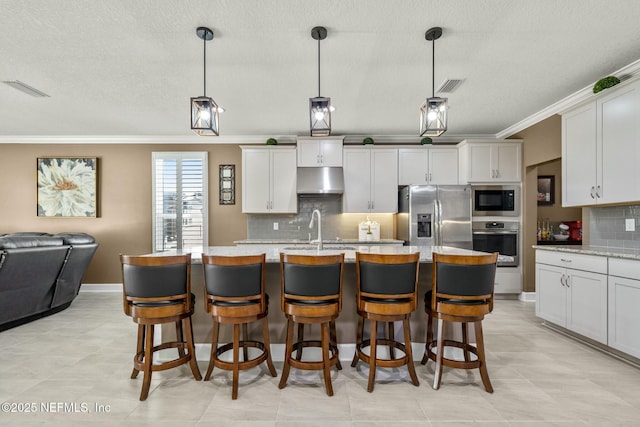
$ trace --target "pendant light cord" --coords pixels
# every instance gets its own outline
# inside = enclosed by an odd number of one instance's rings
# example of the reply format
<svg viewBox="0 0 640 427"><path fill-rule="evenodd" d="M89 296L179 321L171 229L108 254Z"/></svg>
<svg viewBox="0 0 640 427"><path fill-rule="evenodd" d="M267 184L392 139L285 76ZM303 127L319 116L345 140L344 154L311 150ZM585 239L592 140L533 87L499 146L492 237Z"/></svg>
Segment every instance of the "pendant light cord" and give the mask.
<svg viewBox="0 0 640 427"><path fill-rule="evenodd" d="M432 40L432 98L436 97L435 96L435 47L435 40L436 39Z"/></svg>
<svg viewBox="0 0 640 427"><path fill-rule="evenodd" d="M204 86L204 91L203 96L206 97L206 49L207 35L205 32L205 36L203 38L204 48L203 46L204 68L203 78Z"/></svg>
<svg viewBox="0 0 640 427"><path fill-rule="evenodd" d="M321 97L320 92L321 94L320 87L321 78L320 73L320 37L318 40L318 97Z"/></svg>

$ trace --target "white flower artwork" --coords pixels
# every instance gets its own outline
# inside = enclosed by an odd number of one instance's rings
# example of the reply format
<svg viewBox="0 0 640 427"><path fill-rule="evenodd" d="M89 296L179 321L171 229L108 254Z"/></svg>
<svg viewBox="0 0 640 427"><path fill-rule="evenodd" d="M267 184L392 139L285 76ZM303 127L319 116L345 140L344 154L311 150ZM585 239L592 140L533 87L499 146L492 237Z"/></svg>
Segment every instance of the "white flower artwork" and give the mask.
<svg viewBox="0 0 640 427"><path fill-rule="evenodd" d="M96 192L97 159L93 158L37 158L37 215L45 217L97 217Z"/></svg>

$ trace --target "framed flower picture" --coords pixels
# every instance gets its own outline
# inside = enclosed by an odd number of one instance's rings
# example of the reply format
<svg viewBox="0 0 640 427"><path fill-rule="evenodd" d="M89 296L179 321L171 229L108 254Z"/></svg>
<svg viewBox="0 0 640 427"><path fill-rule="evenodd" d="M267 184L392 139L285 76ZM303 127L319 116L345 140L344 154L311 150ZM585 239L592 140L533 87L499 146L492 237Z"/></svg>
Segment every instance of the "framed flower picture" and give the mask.
<svg viewBox="0 0 640 427"><path fill-rule="evenodd" d="M97 217L97 157L38 157L37 162L37 217L46 217L85 218Z"/></svg>

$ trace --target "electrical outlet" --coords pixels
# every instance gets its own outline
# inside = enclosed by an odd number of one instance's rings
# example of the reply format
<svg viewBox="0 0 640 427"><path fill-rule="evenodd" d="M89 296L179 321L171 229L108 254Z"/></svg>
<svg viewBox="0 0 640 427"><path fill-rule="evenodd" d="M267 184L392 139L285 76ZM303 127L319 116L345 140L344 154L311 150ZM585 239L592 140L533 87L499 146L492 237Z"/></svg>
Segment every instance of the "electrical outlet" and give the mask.
<svg viewBox="0 0 640 427"><path fill-rule="evenodd" d="M625 220L625 231L635 231L635 219L632 218L628 219L630 218L626 219Z"/></svg>
<svg viewBox="0 0 640 427"><path fill-rule="evenodd" d="M278 229L279 231L279 224L278 222L274 222L273 225L273 230L277 231Z"/></svg>

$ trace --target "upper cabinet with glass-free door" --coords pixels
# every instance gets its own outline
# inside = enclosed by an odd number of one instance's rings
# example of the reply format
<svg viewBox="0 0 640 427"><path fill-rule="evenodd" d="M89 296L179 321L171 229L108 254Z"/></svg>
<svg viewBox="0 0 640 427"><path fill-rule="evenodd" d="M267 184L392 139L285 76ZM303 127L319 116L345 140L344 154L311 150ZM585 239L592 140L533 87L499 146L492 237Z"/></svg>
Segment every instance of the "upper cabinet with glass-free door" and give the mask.
<svg viewBox="0 0 640 427"><path fill-rule="evenodd" d="M595 98L562 114L562 140L563 206L575 206L635 202L640 201L640 171L637 166L640 159L640 127L637 122L640 115L640 81L628 82L598 94Z"/></svg>
<svg viewBox="0 0 640 427"><path fill-rule="evenodd" d="M343 164L343 137L297 137L297 167L341 167Z"/></svg>
<svg viewBox="0 0 640 427"><path fill-rule="evenodd" d="M296 150L294 146L282 147L272 147L242 146L242 213L297 213L296 172Z"/></svg>
<svg viewBox="0 0 640 427"><path fill-rule="evenodd" d="M345 188L343 196L343 213L396 213L398 205L398 150L393 148L346 147L344 151L344 182Z"/></svg>
<svg viewBox="0 0 640 427"><path fill-rule="evenodd" d="M456 146L443 147L423 146L419 148L398 148L398 185L424 184L443 185L454 185L458 184L458 150Z"/></svg>
<svg viewBox="0 0 640 427"><path fill-rule="evenodd" d="M501 183L506 182L521 183L522 153L522 140L512 140L494 141L486 140L480 141L466 140L458 144L459 154L459 184L488 183Z"/></svg>

